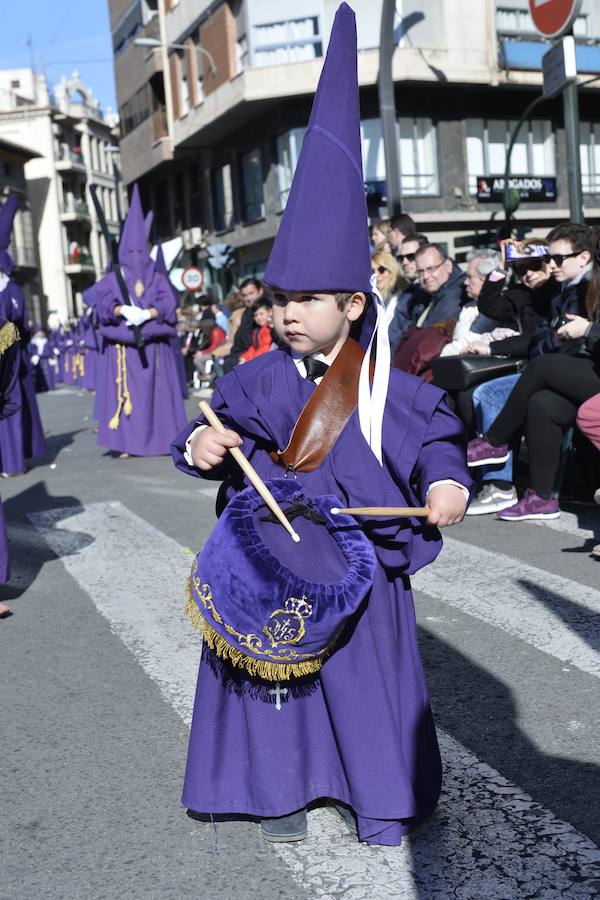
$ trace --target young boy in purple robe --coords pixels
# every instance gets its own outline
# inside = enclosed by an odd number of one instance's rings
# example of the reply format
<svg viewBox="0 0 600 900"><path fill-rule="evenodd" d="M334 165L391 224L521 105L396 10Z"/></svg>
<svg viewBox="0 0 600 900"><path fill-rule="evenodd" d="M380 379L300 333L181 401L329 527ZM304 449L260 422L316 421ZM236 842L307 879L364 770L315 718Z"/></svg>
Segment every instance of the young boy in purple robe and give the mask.
<svg viewBox="0 0 600 900"><path fill-rule="evenodd" d="M147 248L146 231L138 189L136 184L119 246L119 263L130 302L123 297L114 271L109 272L95 286L96 308L100 325L99 332L104 341L103 358L97 374L97 389L98 443L126 457L131 455L144 456L167 454L172 437L182 428L186 418L175 361L170 342L175 333L176 317L176 301L169 283L163 274L157 271ZM145 346L141 350L136 344L135 328L140 328Z"/></svg>
<svg viewBox="0 0 600 900"><path fill-rule="evenodd" d="M367 216L362 173L354 13L344 2L339 8L289 198L264 277L274 293L273 327L286 345L233 370L217 382L211 403L227 430L222 436L201 419L188 425L172 446L176 466L188 474L224 481L222 500L229 499L246 486L226 449L239 446L263 479L282 478L278 449L286 446L301 412L353 334L363 349L357 406L318 468L290 472L309 496L338 495L348 507L429 505L428 520L364 517L359 522L374 546L377 563L371 591L361 609L348 623L335 649L303 690L288 689L276 706L256 690L256 680L228 666L205 646L201 657L182 803L195 811L213 814L246 814L260 818L263 836L270 841L294 841L307 836L306 806L328 797L361 842L396 846L411 827L434 812L441 786L441 763L419 651L409 576L434 559L442 547L437 527L459 522L465 513L471 482L465 462L465 437L462 425L447 406L440 389L390 367L383 303L371 280ZM318 570L318 560L310 559L305 564Z"/></svg>
<svg viewBox="0 0 600 900"><path fill-rule="evenodd" d="M13 261L8 249L13 222L18 206L18 197L12 193L7 199L0 210L0 317L14 323L20 335L18 352L17 377L12 384L10 402L17 410L14 415L0 421L0 471L9 475L21 474L26 471L26 459L42 456L46 451L46 444L37 402L30 358L27 350L30 334L29 320L22 288L12 277Z"/></svg>

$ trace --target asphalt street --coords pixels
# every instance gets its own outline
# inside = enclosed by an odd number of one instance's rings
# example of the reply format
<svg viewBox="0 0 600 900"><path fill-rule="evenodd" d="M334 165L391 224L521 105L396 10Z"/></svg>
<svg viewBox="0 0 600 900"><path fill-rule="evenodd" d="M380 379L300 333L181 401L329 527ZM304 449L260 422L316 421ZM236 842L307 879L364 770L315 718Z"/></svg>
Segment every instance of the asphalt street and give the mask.
<svg viewBox="0 0 600 900"><path fill-rule="evenodd" d="M383 898L458 898L462 900L590 898L600 895L600 628L600 565L588 552L600 539L600 513L587 506L572 507L553 523L502 523L486 517L471 518L449 531L440 560L414 578L421 643L445 766L444 794L436 815L398 849L359 846L333 811L319 807L309 814L309 839L298 845L268 845L253 821L217 821L189 815L179 803L201 640L183 617L185 576L214 521L215 486L177 473L168 458L118 460L95 444L90 395L65 388L39 398L50 451L25 475L0 482L8 524L13 576L0 595L15 614L0 623L2 789L0 793L0 899L5 900L136 898L270 898L369 900ZM191 419L197 400L188 401Z"/></svg>

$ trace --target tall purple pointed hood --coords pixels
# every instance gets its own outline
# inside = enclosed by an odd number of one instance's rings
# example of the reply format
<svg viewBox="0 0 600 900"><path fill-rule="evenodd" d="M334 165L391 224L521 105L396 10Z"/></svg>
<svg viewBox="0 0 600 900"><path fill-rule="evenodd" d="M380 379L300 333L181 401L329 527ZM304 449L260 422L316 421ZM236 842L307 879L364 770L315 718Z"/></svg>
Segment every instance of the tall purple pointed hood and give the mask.
<svg viewBox="0 0 600 900"><path fill-rule="evenodd" d="M135 298L134 288L136 281L141 280L146 290L151 283L154 272L154 262L149 255L146 234L146 227L137 184L133 188L130 207L125 221L119 245L118 257L130 295Z"/></svg>
<svg viewBox="0 0 600 900"><path fill-rule="evenodd" d="M10 243L14 219L19 203L18 195L13 193L9 195L0 209L0 272L10 275L13 269L13 260L11 255L8 251L8 247Z"/></svg>
<svg viewBox="0 0 600 900"><path fill-rule="evenodd" d="M266 283L288 291L371 291L371 269L367 214L362 165L355 14L346 3L342 3L336 13L326 56L288 200L265 273Z"/></svg>

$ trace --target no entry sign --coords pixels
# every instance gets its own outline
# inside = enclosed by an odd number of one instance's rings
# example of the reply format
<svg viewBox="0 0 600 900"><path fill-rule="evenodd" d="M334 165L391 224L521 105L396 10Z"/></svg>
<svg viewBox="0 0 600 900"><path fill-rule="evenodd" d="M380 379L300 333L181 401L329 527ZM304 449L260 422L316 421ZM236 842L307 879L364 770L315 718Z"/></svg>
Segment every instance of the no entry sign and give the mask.
<svg viewBox="0 0 600 900"><path fill-rule="evenodd" d="M197 292L202 288L204 281L204 277L203 273L199 268L192 266L185 269L182 275L182 283L187 290L191 292Z"/></svg>
<svg viewBox="0 0 600 900"><path fill-rule="evenodd" d="M529 8L535 26L544 36L552 38L560 36L569 30L581 10L582 0L529 0Z"/></svg>

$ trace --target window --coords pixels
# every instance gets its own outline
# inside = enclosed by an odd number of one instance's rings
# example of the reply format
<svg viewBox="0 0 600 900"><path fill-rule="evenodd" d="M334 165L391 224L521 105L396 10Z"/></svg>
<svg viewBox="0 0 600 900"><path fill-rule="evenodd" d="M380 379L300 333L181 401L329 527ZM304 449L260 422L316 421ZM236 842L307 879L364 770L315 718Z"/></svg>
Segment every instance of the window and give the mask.
<svg viewBox="0 0 600 900"><path fill-rule="evenodd" d="M255 25L252 30L253 42L253 65L257 67L275 65L309 60L323 56L322 42L319 32L319 16L314 16L305 18Z"/></svg>
<svg viewBox="0 0 600 900"><path fill-rule="evenodd" d="M433 121L427 118L402 117L398 121L398 138L400 146L401 190L403 196L427 196L439 194L439 183L437 161L437 148L435 127ZM385 158L381 123L380 119L368 119L361 122L361 130L364 178L366 183L385 182L386 177Z"/></svg>
<svg viewBox="0 0 600 900"><path fill-rule="evenodd" d="M256 148L241 156L240 162L242 193L242 220L246 222L261 218L264 214L262 160L260 150Z"/></svg>
<svg viewBox="0 0 600 900"><path fill-rule="evenodd" d="M306 129L294 129L276 138L276 175L277 187L276 208L279 213L285 208L291 187L293 177L297 163L304 134Z"/></svg>
<svg viewBox="0 0 600 900"><path fill-rule="evenodd" d="M198 31L188 43L189 51L189 66L191 102L194 107L203 102L204 98L203 69L204 64L200 52L200 36Z"/></svg>
<svg viewBox="0 0 600 900"><path fill-rule="evenodd" d="M233 227L234 223L234 217L233 194L231 164L226 164L211 171L211 189L215 231L222 231Z"/></svg>
<svg viewBox="0 0 600 900"><path fill-rule="evenodd" d="M582 187L584 193L600 193L600 125L587 122L580 122L580 152Z"/></svg>
<svg viewBox="0 0 600 900"><path fill-rule="evenodd" d="M190 108L190 90L189 67L188 51L177 51L178 62L177 66L179 73L179 110L178 117L182 117L188 113Z"/></svg>
<svg viewBox="0 0 600 900"><path fill-rule="evenodd" d="M190 172L190 214L192 226L198 226L202 224L203 218L203 202L202 179L202 167L197 163L191 165Z"/></svg>
<svg viewBox="0 0 600 900"><path fill-rule="evenodd" d="M150 116L150 103L148 91L148 86L144 85L141 89L136 92L120 109L120 118L123 135L127 135L136 128Z"/></svg>
<svg viewBox="0 0 600 900"><path fill-rule="evenodd" d="M472 119L467 121L467 135L466 144L469 193L477 193L477 176L500 176L504 174L506 161L506 150L516 121ZM522 126L518 139L514 145L511 157L511 173L522 175L551 176L555 175L555 154L554 137L551 121L536 120Z"/></svg>

